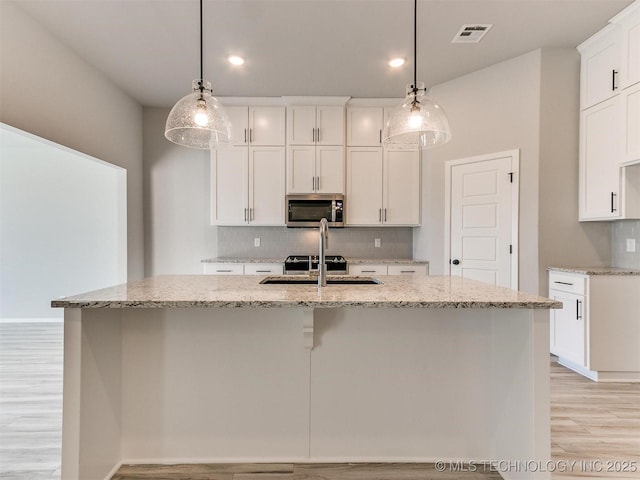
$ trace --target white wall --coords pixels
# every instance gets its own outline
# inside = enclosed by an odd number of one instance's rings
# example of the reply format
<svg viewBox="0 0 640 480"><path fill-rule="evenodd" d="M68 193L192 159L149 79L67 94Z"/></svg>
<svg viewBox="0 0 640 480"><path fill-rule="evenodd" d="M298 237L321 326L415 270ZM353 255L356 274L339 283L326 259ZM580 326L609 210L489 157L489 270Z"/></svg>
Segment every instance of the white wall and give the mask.
<svg viewBox="0 0 640 480"><path fill-rule="evenodd" d="M128 267L129 280L143 276L142 137L142 108L94 67L88 64L12 3L0 1L0 121L20 129L127 169Z"/></svg>
<svg viewBox="0 0 640 480"><path fill-rule="evenodd" d="M145 228L145 275L202 273L201 260L216 256L216 230L210 225L209 214L209 151L186 148L173 144L164 138L164 129L169 109L157 108L144 108L144 190Z"/></svg>
<svg viewBox="0 0 640 480"><path fill-rule="evenodd" d="M546 293L546 265L603 265L610 261L610 227L604 223L579 224L578 219L578 136L579 56L575 49L544 49L534 51L434 87L431 94L448 114L453 134L451 143L423 152L423 225L414 232L414 257L430 260L431 274L442 274L444 267L444 162L449 160L520 148L520 237L519 289L535 293Z"/></svg>
<svg viewBox="0 0 640 480"><path fill-rule="evenodd" d="M51 309L49 305L52 299L116 284L126 280L126 251L125 170L6 126L0 126L0 319L63 317L62 309Z"/></svg>
<svg viewBox="0 0 640 480"><path fill-rule="evenodd" d="M435 275L442 274L444 269L444 161L520 148L520 276L519 289L537 293L538 251L538 182L540 79L540 51L535 51L495 65L434 87L431 92L434 98L446 111L451 125L452 139L447 145L423 151L423 190L422 227L415 230L414 238L414 257L430 260L430 272Z"/></svg>

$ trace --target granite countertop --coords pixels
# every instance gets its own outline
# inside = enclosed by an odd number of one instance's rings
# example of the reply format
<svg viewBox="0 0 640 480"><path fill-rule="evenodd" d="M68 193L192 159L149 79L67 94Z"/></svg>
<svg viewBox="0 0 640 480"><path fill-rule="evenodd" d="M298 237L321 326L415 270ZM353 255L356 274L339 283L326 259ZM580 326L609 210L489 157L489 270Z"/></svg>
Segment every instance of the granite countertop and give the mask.
<svg viewBox="0 0 640 480"><path fill-rule="evenodd" d="M546 270L560 272L571 273L595 276L598 275L610 275L614 276L627 275L640 275L640 270L635 269L631 269L611 267L570 267L564 266L560 267L556 266L548 266Z"/></svg>
<svg viewBox="0 0 640 480"><path fill-rule="evenodd" d="M347 263L352 265L363 264L387 264L410 265L428 265L429 261L424 261L409 259L388 258L384 259L360 258L351 258L347 257ZM231 257L221 257L217 258L202 259L200 263L284 263L285 258L263 258L257 259L253 258Z"/></svg>
<svg viewBox="0 0 640 480"><path fill-rule="evenodd" d="M52 307L76 308L155 308L188 307L312 307L336 308L340 307L399 308L502 308L538 309L561 308L561 303L545 298L458 277L402 276L376 276L384 285L329 285L318 292L316 285L265 285L258 283L265 277L257 276L181 275L165 275L145 279L52 301Z"/></svg>

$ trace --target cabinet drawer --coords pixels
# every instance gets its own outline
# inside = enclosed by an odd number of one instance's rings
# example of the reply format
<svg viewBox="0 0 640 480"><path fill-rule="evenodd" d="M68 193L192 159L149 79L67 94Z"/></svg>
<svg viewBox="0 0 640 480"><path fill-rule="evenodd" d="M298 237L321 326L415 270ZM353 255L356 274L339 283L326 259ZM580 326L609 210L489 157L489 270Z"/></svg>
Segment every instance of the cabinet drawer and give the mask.
<svg viewBox="0 0 640 480"><path fill-rule="evenodd" d="M244 275L244 264L228 263L204 263L204 274L215 275Z"/></svg>
<svg viewBox="0 0 640 480"><path fill-rule="evenodd" d="M283 275L283 264L273 263L264 264L256 263L252 263L248 264L245 264L244 271L244 275Z"/></svg>
<svg viewBox="0 0 640 480"><path fill-rule="evenodd" d="M387 275L387 265L375 265L365 264L363 265L355 265L349 266L349 275Z"/></svg>
<svg viewBox="0 0 640 480"><path fill-rule="evenodd" d="M388 275L428 275L427 266L425 265L388 265Z"/></svg>
<svg viewBox="0 0 640 480"><path fill-rule="evenodd" d="M585 295L585 283L586 279L584 276L554 272L549 272L549 289L582 295Z"/></svg>

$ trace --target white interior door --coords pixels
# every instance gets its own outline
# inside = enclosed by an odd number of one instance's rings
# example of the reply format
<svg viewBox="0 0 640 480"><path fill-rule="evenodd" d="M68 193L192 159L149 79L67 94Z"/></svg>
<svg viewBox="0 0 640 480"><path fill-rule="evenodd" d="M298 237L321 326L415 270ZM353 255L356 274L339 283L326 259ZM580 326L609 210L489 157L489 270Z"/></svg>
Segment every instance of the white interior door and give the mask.
<svg viewBox="0 0 640 480"><path fill-rule="evenodd" d="M461 276L509 288L517 288L517 195L518 185L517 151L472 158L450 163L447 170L448 176L448 218L449 245L447 259L450 275Z"/></svg>

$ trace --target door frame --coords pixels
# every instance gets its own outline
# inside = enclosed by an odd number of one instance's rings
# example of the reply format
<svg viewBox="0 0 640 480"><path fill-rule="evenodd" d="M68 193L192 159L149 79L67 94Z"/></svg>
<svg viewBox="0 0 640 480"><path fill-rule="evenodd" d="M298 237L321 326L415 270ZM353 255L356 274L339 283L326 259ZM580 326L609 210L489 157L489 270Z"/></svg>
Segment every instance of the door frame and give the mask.
<svg viewBox="0 0 640 480"><path fill-rule="evenodd" d="M511 170L513 177L511 223L511 241L513 245L511 267L511 283L510 287L515 290L518 290L519 258L519 243L518 239L519 229L519 192L520 176L519 172L520 156L519 148L500 152L446 161L445 164L445 210L444 231L445 235L444 244L444 269L445 275L451 275L450 265L451 219L451 191L452 171L453 167L468 164L475 163L507 157L511 157Z"/></svg>

